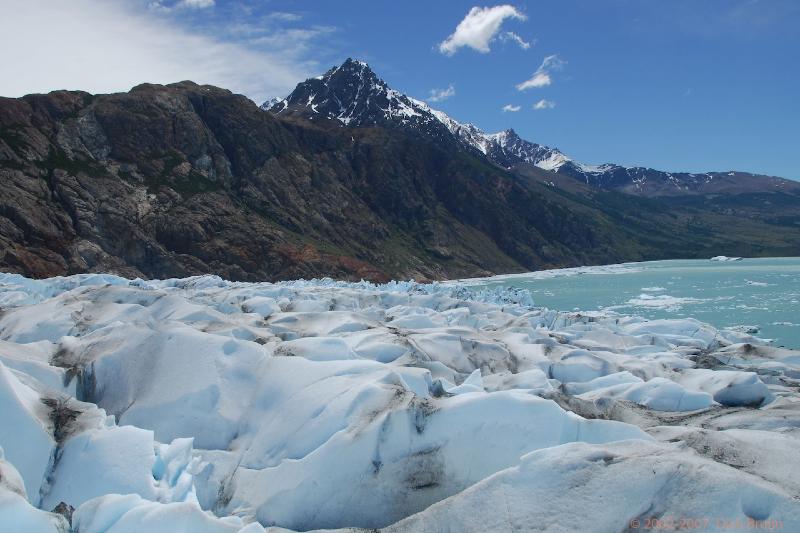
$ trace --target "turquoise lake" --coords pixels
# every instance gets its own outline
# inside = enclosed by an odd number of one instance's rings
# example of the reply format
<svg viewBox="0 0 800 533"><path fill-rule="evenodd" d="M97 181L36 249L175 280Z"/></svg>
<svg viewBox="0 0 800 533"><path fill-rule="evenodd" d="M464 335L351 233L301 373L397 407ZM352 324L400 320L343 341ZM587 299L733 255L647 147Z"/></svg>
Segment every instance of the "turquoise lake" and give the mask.
<svg viewBox="0 0 800 533"><path fill-rule="evenodd" d="M536 305L562 310L613 310L623 314L639 315L648 318L675 318L692 317L720 328L754 325L760 329L755 336L774 340L774 345L800 349L800 258L745 259L739 261L673 260L545 271L464 281L475 288L505 286L525 288L530 291Z"/></svg>

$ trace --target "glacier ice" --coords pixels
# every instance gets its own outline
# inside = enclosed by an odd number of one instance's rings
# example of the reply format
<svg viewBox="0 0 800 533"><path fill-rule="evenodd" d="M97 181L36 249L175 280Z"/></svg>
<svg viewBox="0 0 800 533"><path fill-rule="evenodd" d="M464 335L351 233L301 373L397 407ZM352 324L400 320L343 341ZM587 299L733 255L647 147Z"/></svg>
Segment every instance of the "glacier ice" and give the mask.
<svg viewBox="0 0 800 533"><path fill-rule="evenodd" d="M623 530L634 520L679 513L724 520L782 521L785 530L800 529L797 441L800 436L800 354L690 319L648 320L611 312L561 312L535 307L527 290L471 289L468 282L371 284L316 280L274 283L234 283L212 276L165 280L129 280L110 275L84 275L38 280L0 273L0 448L0 530L55 531L263 531L263 527L300 531L354 527L404 531L502 531L541 528L553 530ZM73 507L72 525L54 508Z"/></svg>

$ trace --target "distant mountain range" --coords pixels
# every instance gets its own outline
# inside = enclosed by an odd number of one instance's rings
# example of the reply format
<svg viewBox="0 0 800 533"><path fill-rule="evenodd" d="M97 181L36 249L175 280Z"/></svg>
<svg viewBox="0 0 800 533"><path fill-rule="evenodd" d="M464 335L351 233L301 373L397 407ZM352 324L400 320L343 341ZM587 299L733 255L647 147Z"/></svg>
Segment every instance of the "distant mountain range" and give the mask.
<svg viewBox="0 0 800 533"><path fill-rule="evenodd" d="M591 167L572 161L557 150L523 140L511 130L490 135L469 124L462 124L423 103L391 89L362 62L349 60L320 77L304 81L285 99L258 106L243 96L219 88L187 82L168 85L143 84L124 94L95 95L72 90L0 100L0 269L36 277L83 272L112 272L135 277L174 277L211 272L233 280L270 280L318 277L383 280L412 277L425 280L516 272L554 267L682 257L800 255L800 183L743 173L675 174L609 165Z"/></svg>
<svg viewBox="0 0 800 533"><path fill-rule="evenodd" d="M777 191L800 191L800 183L785 179L742 172L672 173L641 167L627 167L615 164L589 165L572 160L559 150L523 139L512 129L490 135L472 124L458 122L443 112L433 109L426 104L390 88L362 61L348 59L340 66L334 67L323 75L302 82L286 99L275 99L264 103L261 108L276 114L299 116L309 120L329 120L345 127L379 126L404 129L437 141L447 139L447 131L464 146L478 151L496 164L508 169L531 165L579 180L595 188L620 191L646 196Z"/></svg>

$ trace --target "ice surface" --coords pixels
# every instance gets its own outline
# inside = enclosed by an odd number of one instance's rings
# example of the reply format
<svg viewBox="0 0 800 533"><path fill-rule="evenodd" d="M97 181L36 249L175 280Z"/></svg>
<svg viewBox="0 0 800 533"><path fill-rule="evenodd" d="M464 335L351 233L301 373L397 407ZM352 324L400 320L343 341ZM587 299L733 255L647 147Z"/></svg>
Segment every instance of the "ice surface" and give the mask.
<svg viewBox="0 0 800 533"><path fill-rule="evenodd" d="M16 375L4 366L0 364L0 433L0 445L4 449L6 459L14 465L24 481L28 500L37 505L39 501L39 490L45 480L55 447L55 440L51 433L49 416L46 406L40 402L39 393L20 382Z"/></svg>
<svg viewBox="0 0 800 533"><path fill-rule="evenodd" d="M390 527L387 532L433 533L445 530L462 532L505 531L550 531L554 532L647 530L645 520L653 516L677 522L682 518L697 518L702 521L694 529L705 531L722 531L731 529L730 523L748 524L748 520L757 520L763 525L776 521L783 525L778 528L790 531L800 529L800 507L791 496L759 478L687 453L679 447L644 443L621 442L614 444L595 446L576 443L537 451L522 457L519 465L500 472L460 493Z"/></svg>
<svg viewBox="0 0 800 533"><path fill-rule="evenodd" d="M68 530L69 525L62 516L42 511L33 506L26 498L26 491L22 477L13 465L4 459L2 447L0 450L0 531L19 532L63 533Z"/></svg>
<svg viewBox="0 0 800 533"><path fill-rule="evenodd" d="M238 519L233 518L221 519L203 510L194 502L160 504L145 500L135 494L126 495L110 495L91 500L77 510L73 518L73 526L81 533L140 533L144 531L151 533L232 533L244 530L244 524Z"/></svg>
<svg viewBox="0 0 800 533"><path fill-rule="evenodd" d="M63 518L48 512L62 502L76 508L72 523L82 531L262 531L262 525L301 530L358 527L405 531L499 531L537 529L572 531L590 522L593 530L624 530L633 519L674 514L737 520L783 520L785 531L799 528L796 471L779 465L792 462L800 432L800 353L770 346L746 333L719 330L693 319L646 320L610 312L562 312L534 307L527 290L469 289L470 282L421 285L409 281L379 285L321 280L255 284L227 282L214 276L148 281L93 274L37 281L0 273L0 442L7 461L0 464L0 527L16 520L33 531L64 530ZM574 269L562 275L613 274L631 267Z"/></svg>

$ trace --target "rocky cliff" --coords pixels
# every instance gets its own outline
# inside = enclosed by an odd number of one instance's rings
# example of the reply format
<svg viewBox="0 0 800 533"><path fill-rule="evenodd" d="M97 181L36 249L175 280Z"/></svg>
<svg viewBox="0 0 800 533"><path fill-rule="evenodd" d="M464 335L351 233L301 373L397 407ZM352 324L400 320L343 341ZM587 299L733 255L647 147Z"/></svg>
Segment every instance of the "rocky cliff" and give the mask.
<svg viewBox="0 0 800 533"><path fill-rule="evenodd" d="M559 188L548 179L553 174L532 167L523 175L503 170L475 150L467 150L401 129L376 126L340 128L294 116L274 116L244 97L222 89L185 82L166 86L143 84L123 94L99 95L63 91L0 101L0 269L38 277L97 271L160 278L212 272L233 280L270 280L325 276L379 280L393 278L440 279L571 265L698 255L798 255L800 232L791 210L776 224L721 211L711 220L705 215L716 207L667 205L614 193L600 195Z"/></svg>

